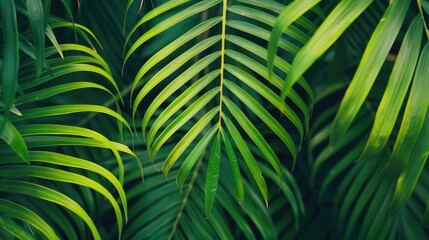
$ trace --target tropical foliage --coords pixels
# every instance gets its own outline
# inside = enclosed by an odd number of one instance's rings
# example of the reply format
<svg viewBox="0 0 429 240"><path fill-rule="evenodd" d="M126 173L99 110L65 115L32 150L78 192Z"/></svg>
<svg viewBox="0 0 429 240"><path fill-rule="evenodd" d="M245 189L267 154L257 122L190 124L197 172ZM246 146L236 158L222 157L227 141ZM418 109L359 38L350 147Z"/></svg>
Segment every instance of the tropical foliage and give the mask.
<svg viewBox="0 0 429 240"><path fill-rule="evenodd" d="M101 1L1 0L0 5L1 23L0 96L0 239L7 239L259 239L426 239L429 235L429 171L426 165L429 148L429 98L426 92L429 87L429 35L428 24L429 2L424 0L282 0L237 0Z"/></svg>

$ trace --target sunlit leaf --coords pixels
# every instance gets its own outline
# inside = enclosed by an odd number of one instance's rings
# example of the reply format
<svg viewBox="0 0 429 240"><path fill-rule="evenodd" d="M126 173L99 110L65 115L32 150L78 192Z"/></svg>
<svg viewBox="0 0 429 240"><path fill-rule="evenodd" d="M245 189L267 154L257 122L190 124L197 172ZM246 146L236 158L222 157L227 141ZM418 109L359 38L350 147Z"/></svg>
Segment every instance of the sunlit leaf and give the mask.
<svg viewBox="0 0 429 240"><path fill-rule="evenodd" d="M367 45L367 47L359 65L341 103L340 108L334 120L330 140L330 145L334 146L341 136L343 136L351 124L353 120L366 98L388 54L390 49L398 34L407 13L408 8L411 2L410 0L402 0L400 1L394 1L386 11L379 23Z"/></svg>
<svg viewBox="0 0 429 240"><path fill-rule="evenodd" d="M4 116L0 115L0 138L8 144L21 159L28 163L30 162L29 159L29 155L27 147L20 133L19 132L10 121L5 118Z"/></svg>

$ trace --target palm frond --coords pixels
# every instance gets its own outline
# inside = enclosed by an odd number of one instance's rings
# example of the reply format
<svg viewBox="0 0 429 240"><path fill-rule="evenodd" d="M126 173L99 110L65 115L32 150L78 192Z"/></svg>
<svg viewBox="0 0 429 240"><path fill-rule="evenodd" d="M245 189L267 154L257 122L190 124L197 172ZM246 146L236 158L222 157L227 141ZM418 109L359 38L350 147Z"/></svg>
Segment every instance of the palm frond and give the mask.
<svg viewBox="0 0 429 240"><path fill-rule="evenodd" d="M286 131L286 126L291 124L295 126L302 141L309 120L310 112L306 102L296 91L303 91L311 97L312 93L304 79L299 80L301 87L291 91L287 105L275 94L282 86L281 76L289 71L290 63L280 59L274 65L281 70L270 78L266 66L268 51L265 46L268 42L270 28L274 25L276 17L285 6L275 1L238 1L231 4L226 1L212 0L201 1L197 3L177 0L166 2L145 15L132 29L128 36L128 40L143 23L157 21L155 25L137 38L125 54L125 70L129 59L144 43L160 37L166 32L181 26L180 34L170 43L156 46L159 50L145 61L134 78L131 94L134 99L132 115L134 119L144 99L151 99L142 121L142 130L150 158L154 160L165 144L183 129L187 131L164 161L162 170L166 176L177 161L181 162L185 149L195 145L195 151L181 164L185 170L180 170L179 188L183 185L184 179L207 147L213 154L210 160L206 185L206 202L211 206L218 181L217 167L221 161L217 153L224 144L236 146L250 170L264 199L268 202L268 189L259 164L254 158L255 151L248 148L247 139L254 143L276 172L278 177L283 179L282 164L259 127L254 122L259 120L284 143L290 154L291 162L295 163L297 148L290 131ZM307 30L316 28L305 18L300 18L297 22L307 27L306 31L293 26L286 31L287 38L282 38L280 46L283 51L292 53L308 39ZM275 112L264 109L263 104L269 105L289 120L287 124L282 123L274 118ZM237 188L241 188L241 172L233 165ZM165 63L157 72L152 75L153 69ZM243 201L243 193L240 189L239 202ZM160 91L155 97L151 96L155 91ZM174 10L174 15L165 15ZM143 88L137 87L143 82ZM193 125L185 124L192 121ZM157 117L155 112L161 112ZM230 153L229 158L235 158Z"/></svg>
<svg viewBox="0 0 429 240"><path fill-rule="evenodd" d="M115 111L94 101L81 96L77 100L71 100L76 90L86 90L90 93L105 97L106 101L113 99L114 103L122 98L109 66L95 50L77 43L63 44L58 42L54 33L58 27L74 28L75 24L49 16L49 4L38 1L2 1L2 34L7 40L1 45L4 48L2 66L3 81L1 94L3 112L0 116L1 129L0 158L0 175L1 181L0 192L2 226L8 227L2 234L11 238L37 239L42 238L54 239L67 238L73 239L90 237L96 239L101 239L103 234L100 233L101 226L90 213L91 208L84 205L90 198L79 198L77 192L68 190L72 186L94 192L104 197L112 207L118 230L118 237L121 238L124 219L128 220L128 210L126 197L122 185L124 178L124 172L121 152L137 157L127 146L110 140L102 134L85 127L84 113L102 114L125 126L131 132L131 127L125 119ZM109 149L116 159L120 170L116 176L98 163L93 162L101 159L91 158L91 154L77 154L66 151L67 146L84 146L88 153L90 148ZM94 36L87 28L77 25L77 32L88 41ZM23 19L28 28L16 28L16 18ZM49 212L45 209L55 208L51 203L58 205L58 211ZM52 46L44 46L47 38L51 40ZM15 97L16 85L19 85L19 95ZM86 177L87 174L99 175L99 177ZM39 203L29 205L29 199ZM22 230L26 228L32 229L27 233ZM55 222L62 223L54 229ZM23 52L12 51L15 47ZM74 234L74 226L79 226ZM17 115L9 114L9 110Z"/></svg>
<svg viewBox="0 0 429 240"><path fill-rule="evenodd" d="M427 157L421 148L414 148L413 153L413 164L402 174L397 182L393 178L380 182L379 175L383 167L390 160L384 156L391 156L392 149L386 148L372 156L370 160L357 164L355 162L364 150L374 117L372 113L372 104L381 98L380 93L374 93L366 103L366 108L362 109L356 117L356 122L351 126L349 131L334 149L330 150L328 145L330 128L333 127L332 120L339 105L330 106L328 111L324 111L323 114L315 113L315 128L309 131L310 155L312 160L311 171L311 180L315 194L319 196L319 201L325 206L329 206L332 212L330 222L337 223L330 228L339 232L339 238L357 239L366 238L387 238L392 239L401 237L408 238L415 237L420 238L427 235L426 230L418 223L424 219L423 214L426 205L425 194L421 189L426 183L423 178L427 173L421 164L426 162ZM344 83L340 89L324 94L325 98L318 98L315 109L331 101L334 96L342 96L337 92L346 90ZM413 176L409 175L411 171L415 172ZM409 229L414 229L410 233Z"/></svg>
<svg viewBox="0 0 429 240"><path fill-rule="evenodd" d="M171 177L166 178L156 170L162 166L162 162L157 161L165 158L174 148L175 144L167 144L159 153L154 164L145 163L146 174L144 185L139 180L140 173L136 168L129 166L131 162L125 161L126 176L125 187L129 202L133 203L130 209L129 223L125 226L123 239L144 238L156 239L161 238L200 238L210 236L214 238L238 238L243 237L247 239L270 238L277 238L283 228L277 229L277 225L286 224L281 219L273 218L272 215L282 215L282 210L286 206L295 206L293 216L303 214L303 207L300 203L301 199L295 181L290 172L282 167L283 174L287 176L285 181L279 183L277 175L267 164L261 163L261 170L271 184L279 184L280 190L272 189L269 194L272 204L267 210L265 204L258 195L256 189L252 188L251 174L247 171L243 171L241 179L247 197L245 201L238 205L236 187L232 184L234 177L229 166L225 164L220 164L218 172L227 173L219 177L215 199L213 203L210 217L205 218L205 214L208 203L204 204L206 181L202 176L206 170L210 169L210 158L216 156L214 152L207 151L197 159L189 181L183 185L183 192L178 191L174 180L175 175L179 176L184 165L171 167ZM227 154L233 154L237 156L236 162L242 162L234 149L230 148L230 152L221 151L218 156L225 160ZM135 151L145 159L150 155L146 151ZM106 163L117 169L114 159L109 159ZM292 220L288 223L288 227L294 229L297 223ZM184 154L191 154L197 148L187 149ZM257 161L261 162L262 155L257 155ZM213 176L206 174L207 178Z"/></svg>

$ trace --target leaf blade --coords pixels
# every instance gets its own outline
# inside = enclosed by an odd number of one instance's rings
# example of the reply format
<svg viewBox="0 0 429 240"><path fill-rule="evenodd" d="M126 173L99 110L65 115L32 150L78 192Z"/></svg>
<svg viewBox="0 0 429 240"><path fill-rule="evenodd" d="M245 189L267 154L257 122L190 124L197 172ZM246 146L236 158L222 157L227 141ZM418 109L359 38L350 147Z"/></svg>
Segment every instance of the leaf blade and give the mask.
<svg viewBox="0 0 429 240"><path fill-rule="evenodd" d="M410 0L405 0L403 1L394 1L388 8L380 21L369 42L356 72L351 83L348 88L342 101L340 107L334 120L330 140L330 145L334 146L341 136L343 136L351 124L353 120L366 98L378 74L401 27L406 15L409 6L411 2Z"/></svg>
<svg viewBox="0 0 429 240"><path fill-rule="evenodd" d="M2 62L3 66L2 77L2 92L4 105L4 109L6 116L7 116L14 100L18 79L19 57L19 41L16 15L15 4L13 0L5 0L0 2L0 7L2 15L2 20L4 32L3 57Z"/></svg>
<svg viewBox="0 0 429 240"><path fill-rule="evenodd" d="M422 29L423 25L420 17L416 16L409 28L405 37L401 48L399 52L387 86L379 107L377 111L372 129L364 150L358 161L362 161L375 154L381 150L385 146L396 121L388 121L392 119L397 119L401 106L409 87L417 62L423 33Z"/></svg>
<svg viewBox="0 0 429 240"><path fill-rule="evenodd" d="M220 162L221 147L220 140L221 142L220 133L218 130L218 133L214 140L209 160L209 163L206 175L205 190L205 215L207 219L210 214L213 207L214 201L216 197L216 193L218 185Z"/></svg>
<svg viewBox="0 0 429 240"><path fill-rule="evenodd" d="M317 4L321 0L304 0L300 1L294 1L285 7L279 15L273 27L268 45L268 53L267 64L270 78L274 69L274 62L278 47L278 43L284 31L294 22L305 13Z"/></svg>
<svg viewBox="0 0 429 240"><path fill-rule="evenodd" d="M281 98L285 99L291 87L303 74L342 34L355 19L371 4L373 0L363 0L359 1L351 0L344 0L339 3L334 10L330 13L322 24L310 39L298 53L293 61L292 68L287 77L281 91Z"/></svg>
<svg viewBox="0 0 429 240"><path fill-rule="evenodd" d="M0 115L0 138L4 140L23 161L27 163L30 163L28 150L26 144L18 130L17 130L11 122L4 117L5 116Z"/></svg>
<svg viewBox="0 0 429 240"><path fill-rule="evenodd" d="M39 77L42 71L43 66L45 59L45 34L46 24L43 3L39 0L27 0L26 2L28 15L33 41L35 46L36 60L36 76Z"/></svg>

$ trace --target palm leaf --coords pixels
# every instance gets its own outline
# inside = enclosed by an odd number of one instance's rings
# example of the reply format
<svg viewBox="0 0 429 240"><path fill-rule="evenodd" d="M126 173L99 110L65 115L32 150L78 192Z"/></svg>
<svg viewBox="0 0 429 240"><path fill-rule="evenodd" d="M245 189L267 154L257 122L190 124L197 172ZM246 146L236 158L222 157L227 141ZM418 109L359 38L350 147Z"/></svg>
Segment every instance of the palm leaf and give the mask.
<svg viewBox="0 0 429 240"><path fill-rule="evenodd" d="M266 209L264 204L260 199L257 192L250 187L251 174L244 170L241 179L247 191L247 199L239 206L236 201L236 187L229 183L233 180L233 174L226 174L218 179L217 189L210 216L206 219L204 213L208 204L204 205L205 186L209 180L202 178L203 170L211 168L208 165L210 157L216 157L215 153L207 152L201 157L197 159L190 180L183 185L184 190L181 195L177 190L173 176L166 179L156 171L163 164L157 159L164 159L175 146L174 144L167 144L159 153L153 166L146 165L146 177L145 184L138 183L139 173L136 168L126 167L131 163L125 163L125 168L127 169L125 187L130 202L135 202L130 209L130 221L124 230L123 239L144 238L203 238L209 236L216 238L234 238L245 237L249 239L256 239L260 236L267 238L275 238L278 233L275 227L275 223L284 223L270 217L270 210L279 213L285 208ZM281 184L281 192L274 191L270 192L270 196L277 205L288 206L288 204L299 205L300 197L292 185L296 184L290 173L283 166L282 170L284 175L288 176L286 181L279 183L277 175L267 164L261 164L262 171L270 182L274 184ZM173 166L170 171L171 174L178 175L184 165L182 165L179 170L178 166ZM221 142L221 136L213 136L217 131L213 128L212 140ZM229 171L229 167L220 164L219 172ZM137 151L137 155L148 156L148 151ZM108 159L108 164L115 168L115 159ZM191 154L196 149L187 149L184 154ZM221 151L220 159L227 157L225 152ZM236 154L237 149L230 149L233 153L228 154ZM302 209L297 209L297 213L302 215ZM237 159L238 163L243 159ZM231 228L231 223L235 228Z"/></svg>
<svg viewBox="0 0 429 240"><path fill-rule="evenodd" d="M28 208L22 206L10 201L2 199L0 199L1 210L3 213L15 218L30 222L33 225L46 235L46 237L50 239L59 239L52 228L39 216ZM30 239L32 239L29 237L25 237Z"/></svg>
<svg viewBox="0 0 429 240"><path fill-rule="evenodd" d="M5 236L14 236L26 239L40 239L44 235L50 239L66 238L70 239L87 238L101 239L103 235L99 230L103 228L93 215L95 207L91 197L92 190L107 199L113 211L120 239L123 229L123 217L128 220L128 210L125 193L121 184L124 180L122 167L117 176L94 161L99 161L102 157L97 154L91 155L95 149L109 149L116 157L120 166L123 164L120 152L136 156L127 146L110 140L102 134L90 129L86 124L89 118L93 118L97 114L104 115L104 123L110 118L131 130L130 125L119 113L96 101L80 96L72 100L75 90L88 90L90 95L106 96L105 102L117 103L117 99L122 99L119 89L108 64L95 50L74 42L69 44L58 43L55 33L59 27L74 27L73 23L49 15L50 1L18 1L16 11L12 8L15 2L6 2L2 3L2 11L9 7L8 13L2 13L2 24L9 25L1 33L9 39L2 45L9 53L3 56L2 71L3 76L8 75L8 82L2 85L2 106L7 113L1 115L1 138L5 143L0 143L1 204L6 206L1 211L2 226L8 226ZM19 79L20 95L15 97L15 84L11 92L12 82L10 77L14 68L10 64L16 62L21 64L16 72L16 79ZM24 32L11 32L14 25L12 21L17 11L20 19L29 18L22 23L29 25L18 29ZM94 35L84 26L76 25L77 32L90 43ZM20 35L19 39L14 44L22 50L23 54L10 52L14 47L10 45L11 37ZM8 115L9 109L16 113L17 117ZM45 38L49 38L53 46L48 46ZM75 151L71 146L85 146ZM49 203L56 203L60 207L55 207ZM23 233L22 229L26 229L30 234ZM30 165L23 164L23 160L27 161ZM36 62L36 71L33 70Z"/></svg>
<svg viewBox="0 0 429 240"><path fill-rule="evenodd" d="M302 141L305 129L309 121L310 112L304 99L293 90L289 96L292 102L285 107L285 103L273 93L282 87L282 81L277 74L270 78L265 64L269 52L264 46L268 41L270 28L274 25L276 16L285 6L275 1L238 1L232 4L217 0L206 0L195 3L186 1L169 1L146 14L131 30L127 38L127 43L142 24L151 21L158 22L134 41L125 54L124 64L126 69L129 57L136 53L140 47L149 41L163 36L164 32L169 31L179 25L184 27L174 40L168 44L155 46L161 50L148 57L135 76L132 85L131 93L134 98L132 115L135 119L140 105L147 99L151 99L143 117L142 130L150 158L154 160L162 147L182 130L187 131L163 163L162 171L167 175L177 162L181 162L184 151L191 146L195 148L183 164L187 164L180 170L177 182L182 186L190 170L205 151L205 146L212 142L209 152L217 152L218 147L222 147L226 135L231 135L234 141L225 142L227 149L231 143L238 148L254 177L265 201L268 201L268 191L258 163L254 159L252 151L261 152L275 170L278 178L283 179L282 164L259 127L252 122L260 118L267 128L282 140L289 152L294 164L296 156L296 146L290 132L286 130L286 125L276 120L273 113L262 108L262 104L268 104L285 116L296 126ZM209 211L214 197L209 193L216 188L217 161L214 153L211 158L214 163L210 165L205 192ZM308 38L304 31L295 26L286 32L287 36L301 43L305 42ZM289 63L280 60L274 64L281 70L278 74L288 73L290 67ZM241 189L241 178L237 165L233 164L236 186ZM316 29L306 18L300 18L298 22L309 29ZM311 96L311 90L305 80L301 78L302 89ZM256 145L258 150L248 149L246 141L247 137ZM287 51L294 51L282 38L280 47ZM243 202L243 191L239 190L238 201ZM159 89L159 94L152 99L151 95ZM196 25L190 22L203 17ZM174 14L163 17L165 13L174 12ZM246 37L238 37L246 30ZM160 67L158 71L151 75L156 67ZM230 148L229 157L234 158ZM262 31L247 31L253 28ZM215 137L213 131L219 131ZM297 105L298 111L292 110ZM138 87L143 82L143 88Z"/></svg>
<svg viewBox="0 0 429 240"><path fill-rule="evenodd" d="M371 155L371 153L380 151L386 144L393 129L395 122L392 121L386 124L386 119L396 119L398 116L403 101L407 92L412 76L414 68L416 67L418 55L419 51L412 51L412 49L420 48L420 46L422 35L422 23L417 15L409 29L399 53L397 60L387 87L379 108L376 115L373 128L365 149L360 159L364 159ZM407 64L404 66L405 61Z"/></svg>
<svg viewBox="0 0 429 240"><path fill-rule="evenodd" d="M281 97L284 99L293 85L310 66L334 43L354 20L371 4L372 0L362 1L355 1L352 0L340 2L328 16L312 37L298 53L293 62L293 67L288 75L283 87L281 89ZM274 54L272 54L269 62L274 61ZM272 42L277 39L274 35L270 42ZM276 28L283 28L279 24ZM282 21L279 17L279 23Z"/></svg>
<svg viewBox="0 0 429 240"><path fill-rule="evenodd" d="M2 93L4 109L6 114L8 114L15 96L16 88L18 80L19 56L17 21L16 17L15 4L13 0L6 1L2 1L0 5L1 10L2 14L2 28L5 34L4 35L3 53L2 62Z"/></svg>
<svg viewBox="0 0 429 240"><path fill-rule="evenodd" d="M40 76L45 58L45 33L46 25L47 21L45 21L45 14L44 7L41 0L34 1L30 0L26 0L27 7L27 11L33 39L36 52L36 76Z"/></svg>
<svg viewBox="0 0 429 240"><path fill-rule="evenodd" d="M315 121L323 123L310 130L309 136L310 142L311 158L314 162L311 171L313 188L319 196L320 203L331 207L333 214L329 215L334 217L330 221L339 223L330 227L340 233L339 238L357 239L364 238L385 238L425 236L425 230L418 224L423 218L423 212L425 208L425 195L421 190L426 184L423 178L427 173L421 166L426 160L426 156L423 151L424 147L416 148L413 152L415 158L396 184L394 180L378 181L378 175L388 159L382 156L390 156L389 148L383 150L372 156L370 160L359 164L354 163L360 156L365 147L366 135L370 130L373 117L370 113L372 102L367 101L366 108L362 109L357 116L348 133L338 144L334 150L330 151L328 143L330 130L333 126L330 120L334 118L335 112L339 105L331 106L334 111L323 111L330 114L314 113ZM326 105L326 101L332 101L332 96L337 98L343 95L338 90L325 93L323 98L319 98L315 107ZM382 96L379 91L370 96L371 101L378 101ZM410 170L416 175L410 176ZM398 224L407 221L407 225ZM406 230L414 229L413 233ZM344 84L340 89L345 90ZM422 132L421 138L426 135Z"/></svg>
<svg viewBox="0 0 429 240"><path fill-rule="evenodd" d="M334 121L333 130L331 134L331 146L334 146L336 142L345 132L362 105L372 86L393 43L396 38L399 31L405 18L410 1L394 1L388 8L379 24L375 30L368 44L359 66L341 104L341 106Z"/></svg>

